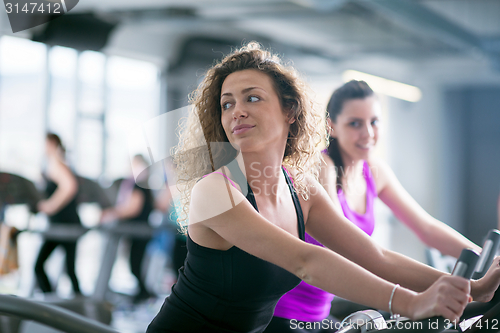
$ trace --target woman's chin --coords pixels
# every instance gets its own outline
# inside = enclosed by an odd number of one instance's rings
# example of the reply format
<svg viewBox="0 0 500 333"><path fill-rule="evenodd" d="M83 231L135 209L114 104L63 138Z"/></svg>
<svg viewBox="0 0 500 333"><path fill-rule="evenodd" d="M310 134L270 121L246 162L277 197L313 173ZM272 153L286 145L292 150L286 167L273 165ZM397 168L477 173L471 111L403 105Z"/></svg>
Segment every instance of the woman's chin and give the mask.
<svg viewBox="0 0 500 333"><path fill-rule="evenodd" d="M358 149L358 151L356 155L357 159L362 160L368 160L373 154L373 150L371 149Z"/></svg>
<svg viewBox="0 0 500 333"><path fill-rule="evenodd" d="M241 147L237 144L233 142L232 144L230 141L230 144L232 147L233 148L237 151L239 152L241 151Z"/></svg>
<svg viewBox="0 0 500 333"><path fill-rule="evenodd" d="M256 144L250 140L238 140L237 142L231 143L235 149L242 152L243 153L250 152L254 152L256 149Z"/></svg>

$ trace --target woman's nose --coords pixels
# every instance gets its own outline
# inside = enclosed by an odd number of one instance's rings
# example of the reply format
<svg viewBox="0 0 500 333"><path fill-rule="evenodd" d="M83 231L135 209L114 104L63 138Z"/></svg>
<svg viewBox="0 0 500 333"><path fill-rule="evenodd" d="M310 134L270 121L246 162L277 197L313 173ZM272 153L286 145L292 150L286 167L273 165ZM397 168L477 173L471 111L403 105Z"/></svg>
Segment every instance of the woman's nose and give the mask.
<svg viewBox="0 0 500 333"><path fill-rule="evenodd" d="M233 109L233 113L232 114L234 119L243 118L247 116L247 112L246 111L241 105L241 103L237 103Z"/></svg>
<svg viewBox="0 0 500 333"><path fill-rule="evenodd" d="M371 124L367 124L365 127L364 125L363 134L371 138L375 137L374 136L374 129L372 125Z"/></svg>

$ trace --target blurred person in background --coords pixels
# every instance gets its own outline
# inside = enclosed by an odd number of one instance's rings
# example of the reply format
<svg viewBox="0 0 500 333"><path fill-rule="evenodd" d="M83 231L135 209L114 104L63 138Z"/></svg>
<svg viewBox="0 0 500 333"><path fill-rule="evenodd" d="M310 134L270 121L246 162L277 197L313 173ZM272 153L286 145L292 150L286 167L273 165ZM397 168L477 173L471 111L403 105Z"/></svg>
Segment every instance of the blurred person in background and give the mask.
<svg viewBox="0 0 500 333"><path fill-rule="evenodd" d="M65 163L65 149L59 136L50 132L46 136L46 148L47 164L44 176L47 181L46 191L47 199L39 202L37 207L39 211L48 215L50 223L71 224L81 224L77 211L76 195L78 190L78 183L75 176L70 169ZM77 240L65 241L45 240L41 247L36 261L35 268L36 279L41 290L45 293L52 292L52 287L44 270L44 263L56 247L60 245L65 249L66 255L66 271L70 278L75 295L81 294L78 281L75 272L75 263Z"/></svg>
<svg viewBox="0 0 500 333"><path fill-rule="evenodd" d="M101 223L105 223L117 221L124 222L134 222L144 224L148 224L149 215L154 208L154 201L152 193L150 189L146 188L148 177L147 168L148 164L143 156L139 154L133 157L132 164L133 175L137 175L137 179L132 176L126 179L121 182L115 206L103 210L101 217ZM147 299L152 296L145 285L141 270L144 257L149 240L140 238L132 238L131 241L129 262L131 271L137 280L139 291L133 298L134 304Z"/></svg>
<svg viewBox="0 0 500 333"><path fill-rule="evenodd" d="M167 186L159 195L156 201L156 208L164 213L165 222L170 233L174 235L173 246L166 251L170 254L171 260L171 266L176 278L178 277L178 271L184 264L187 254L186 235L179 230L177 222L177 213L175 207L174 200L176 200L172 194L172 190L175 190L175 186ZM177 202L177 206L179 206L180 202Z"/></svg>

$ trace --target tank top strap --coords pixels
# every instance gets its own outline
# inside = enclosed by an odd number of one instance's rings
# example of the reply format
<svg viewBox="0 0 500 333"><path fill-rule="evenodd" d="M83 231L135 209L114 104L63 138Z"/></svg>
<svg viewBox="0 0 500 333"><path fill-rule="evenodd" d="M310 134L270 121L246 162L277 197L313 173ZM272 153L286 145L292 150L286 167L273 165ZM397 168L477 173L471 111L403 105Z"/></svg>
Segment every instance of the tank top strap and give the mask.
<svg viewBox="0 0 500 333"><path fill-rule="evenodd" d="M286 176L290 179L292 186L294 186L294 182L293 179L290 174L286 168L287 167L282 166L282 170L283 169Z"/></svg>
<svg viewBox="0 0 500 333"><path fill-rule="evenodd" d="M283 166L282 167L283 171L285 178L285 179L290 190L293 202L295 207L298 223L298 228L299 238L304 241L305 239L305 225L304 221L303 214L297 192L296 191L294 187L293 179L290 176L287 169Z"/></svg>

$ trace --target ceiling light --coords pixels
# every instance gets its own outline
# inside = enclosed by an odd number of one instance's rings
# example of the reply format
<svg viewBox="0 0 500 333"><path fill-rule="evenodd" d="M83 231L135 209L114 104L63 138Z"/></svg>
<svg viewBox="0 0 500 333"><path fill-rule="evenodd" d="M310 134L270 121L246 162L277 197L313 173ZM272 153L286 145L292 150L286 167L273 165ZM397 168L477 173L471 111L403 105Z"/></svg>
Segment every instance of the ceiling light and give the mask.
<svg viewBox="0 0 500 333"><path fill-rule="evenodd" d="M341 75L345 83L351 80L364 80L375 92L411 102L416 102L420 100L422 96L421 90L417 87L395 81L376 76L353 70L347 70Z"/></svg>

